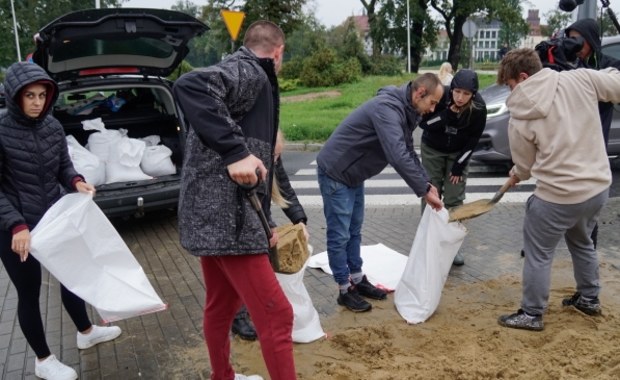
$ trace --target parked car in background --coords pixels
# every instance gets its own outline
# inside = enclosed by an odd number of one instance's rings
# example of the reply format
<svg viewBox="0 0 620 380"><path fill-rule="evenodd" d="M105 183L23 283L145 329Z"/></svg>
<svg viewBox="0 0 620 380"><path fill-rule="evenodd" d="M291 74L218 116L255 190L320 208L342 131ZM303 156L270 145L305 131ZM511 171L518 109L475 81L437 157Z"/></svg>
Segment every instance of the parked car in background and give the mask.
<svg viewBox="0 0 620 380"><path fill-rule="evenodd" d="M511 165L511 158L507 131L508 127L509 113L505 103L510 91L508 87L495 84L479 91L487 104L487 123L484 131L472 156L474 160L490 164ZM609 156L620 156L620 104L614 105L614 112L610 132L608 146L608 152ZM619 36L605 37L602 40L602 50L604 54L608 55L620 60L620 34Z"/></svg>
<svg viewBox="0 0 620 380"><path fill-rule="evenodd" d="M59 85L59 97L52 114L62 123L67 136L72 136L83 146L87 145L90 135L99 132L83 129L82 121L100 118L108 130L125 130L128 138L141 138L156 135L161 143L172 151L171 159L176 169L176 173L147 179L123 180L98 185L94 200L108 217L142 216L145 212L158 209L173 209L177 207L180 187L180 171L182 166L186 126L171 91L172 83L164 78L171 74L189 52L187 45L190 39L207 31L209 27L186 13L160 9L109 8L77 11L62 16L41 29L35 38L36 44L33 61L44 68Z"/></svg>

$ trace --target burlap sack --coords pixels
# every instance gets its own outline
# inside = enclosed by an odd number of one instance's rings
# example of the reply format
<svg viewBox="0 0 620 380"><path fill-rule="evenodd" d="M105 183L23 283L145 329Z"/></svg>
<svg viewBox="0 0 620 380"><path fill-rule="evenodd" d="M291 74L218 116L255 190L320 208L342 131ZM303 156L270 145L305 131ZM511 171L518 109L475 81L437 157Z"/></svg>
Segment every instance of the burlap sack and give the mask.
<svg viewBox="0 0 620 380"><path fill-rule="evenodd" d="M277 228L277 232L279 237L276 248L270 250L270 261L275 272L287 274L297 273L302 269L309 256L308 245L303 232L303 227L299 224L287 224Z"/></svg>

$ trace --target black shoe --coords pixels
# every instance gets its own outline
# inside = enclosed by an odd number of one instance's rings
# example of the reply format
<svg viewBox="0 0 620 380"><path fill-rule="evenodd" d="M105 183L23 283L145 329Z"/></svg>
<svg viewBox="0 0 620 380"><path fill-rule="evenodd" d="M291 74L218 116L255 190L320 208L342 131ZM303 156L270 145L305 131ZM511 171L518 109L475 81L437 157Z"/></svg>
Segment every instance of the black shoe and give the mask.
<svg viewBox="0 0 620 380"><path fill-rule="evenodd" d="M348 309L354 312L364 312L372 310L372 305L360 297L357 290L355 286L349 286L347 293L341 294L338 296L337 303L342 306L344 306Z"/></svg>
<svg viewBox="0 0 620 380"><path fill-rule="evenodd" d="M387 292L376 287L368 281L366 275L364 275L360 283L354 285L360 295L369 298L377 300L383 300L387 298Z"/></svg>
<svg viewBox="0 0 620 380"><path fill-rule="evenodd" d="M233 321L231 331L242 339L244 340L253 341L257 339L257 334L255 329L249 317L249 314L244 310L238 312Z"/></svg>
<svg viewBox="0 0 620 380"><path fill-rule="evenodd" d="M498 322L501 326L518 329L522 329L534 331L542 331L544 328L542 317L541 315L533 316L527 315L521 308L516 313L509 315L504 315L499 317Z"/></svg>
<svg viewBox="0 0 620 380"><path fill-rule="evenodd" d="M591 300L584 299L578 291L572 297L563 299L562 304L564 306L573 306L577 309L586 314L591 315L601 315L601 309L600 302L598 297Z"/></svg>

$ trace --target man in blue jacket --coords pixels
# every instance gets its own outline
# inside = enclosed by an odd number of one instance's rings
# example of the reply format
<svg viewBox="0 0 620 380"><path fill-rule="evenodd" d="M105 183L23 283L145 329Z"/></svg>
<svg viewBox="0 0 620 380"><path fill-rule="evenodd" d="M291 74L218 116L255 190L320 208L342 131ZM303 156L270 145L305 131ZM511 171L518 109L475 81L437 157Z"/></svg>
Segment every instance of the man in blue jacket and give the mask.
<svg viewBox="0 0 620 380"><path fill-rule="evenodd" d="M327 226L327 249L330 267L340 291L337 303L354 312L370 311L372 305L359 296L381 300L386 298L386 292L373 286L363 273L360 251L364 206L364 181L380 172L389 164L395 169L415 193L435 209L440 209L444 206L438 196L437 188L433 187L414 150L412 133L423 115L434 110L443 95L444 89L436 74L422 74L415 80L401 87L392 86L381 89L375 97L353 111L335 130L317 156L319 186L322 195Z"/></svg>

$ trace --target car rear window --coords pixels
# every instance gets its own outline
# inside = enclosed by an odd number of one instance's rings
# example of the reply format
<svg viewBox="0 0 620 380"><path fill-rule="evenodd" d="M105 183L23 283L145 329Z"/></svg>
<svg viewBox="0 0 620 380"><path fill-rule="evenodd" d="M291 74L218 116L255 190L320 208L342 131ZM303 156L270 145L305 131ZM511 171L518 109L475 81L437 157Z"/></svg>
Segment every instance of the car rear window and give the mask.
<svg viewBox="0 0 620 380"><path fill-rule="evenodd" d="M142 37L129 40L109 40L95 39L63 41L62 45L54 50L55 54L53 59L56 63L78 58L97 56L126 55L131 55L146 56L154 58L166 58L174 54L174 50L169 43L157 39ZM109 62L113 65L115 63Z"/></svg>

